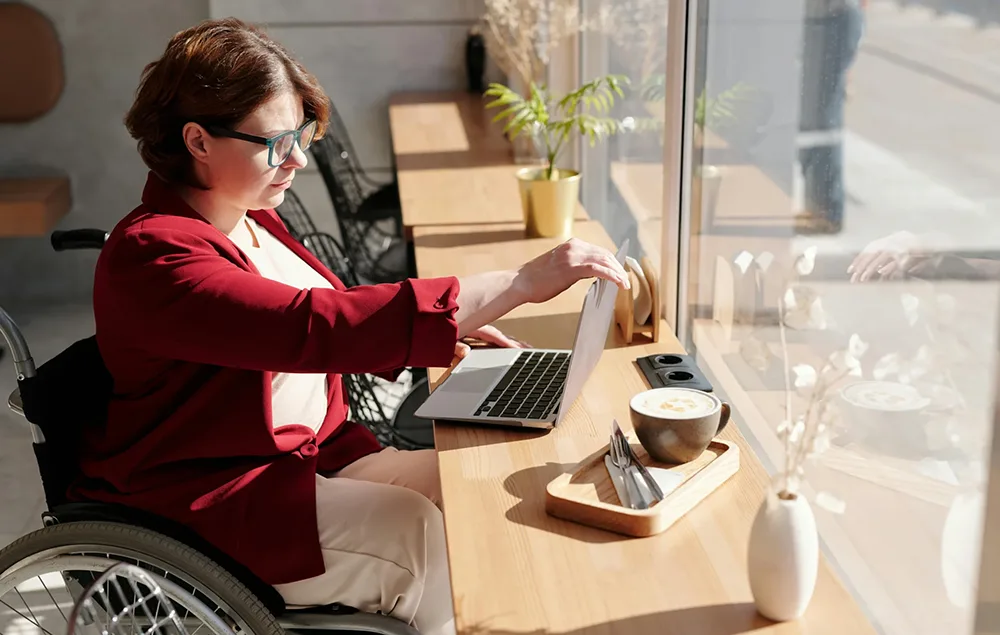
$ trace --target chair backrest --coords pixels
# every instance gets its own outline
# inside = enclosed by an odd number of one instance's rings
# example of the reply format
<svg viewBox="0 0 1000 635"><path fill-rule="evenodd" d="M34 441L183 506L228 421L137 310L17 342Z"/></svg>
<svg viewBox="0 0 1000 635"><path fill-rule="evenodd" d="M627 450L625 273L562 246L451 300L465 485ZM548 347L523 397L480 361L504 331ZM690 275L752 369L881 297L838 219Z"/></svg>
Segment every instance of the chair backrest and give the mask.
<svg viewBox="0 0 1000 635"><path fill-rule="evenodd" d="M335 106L331 105L330 114L326 136L331 138L336 141L338 145L344 149L353 160L357 160L357 155L356 150L350 137L349 131L346 125ZM360 165L356 164L356 165L360 171Z"/></svg>
<svg viewBox="0 0 1000 635"><path fill-rule="evenodd" d="M282 204L276 208L276 212L288 228L290 233L311 252L347 286L352 287L360 284L359 278L343 245L333 237L326 233L318 231L307 210L297 195L289 188Z"/></svg>
<svg viewBox="0 0 1000 635"><path fill-rule="evenodd" d="M65 502L67 489L81 475L78 454L82 431L89 426L100 426L105 421L113 388L113 382L100 354L95 335L75 343L39 367L34 377L22 379L18 382L25 417L30 422L40 426L46 442L33 445L49 510Z"/></svg>
<svg viewBox="0 0 1000 635"><path fill-rule="evenodd" d="M366 187L362 181L360 169L349 150L331 137L327 136L313 144L311 151L331 198L334 208L342 238L348 254L358 270L371 279L378 278L376 273L378 266L373 253L378 253L382 248L368 244L372 228L370 222L356 217L368 193Z"/></svg>
<svg viewBox="0 0 1000 635"><path fill-rule="evenodd" d="M58 34L51 20L28 4L19 2L9 3L0 3L0 123L18 123L32 121L51 111L57 104L64 89L65 77L62 48Z"/></svg>
<svg viewBox="0 0 1000 635"><path fill-rule="evenodd" d="M302 236L318 232L318 230L298 196L291 188L285 191L284 201L275 210L284 223L292 236L301 241Z"/></svg>
<svg viewBox="0 0 1000 635"><path fill-rule="evenodd" d="M330 194L339 219L343 217L350 218L358 212L367 194L366 188L362 182L360 166L355 159L352 150L331 135L326 135L311 146L311 151L326 186Z"/></svg>
<svg viewBox="0 0 1000 635"><path fill-rule="evenodd" d="M320 232L315 232L301 236L300 242L312 253L348 287L360 286L360 280L343 246L334 238L328 234Z"/></svg>

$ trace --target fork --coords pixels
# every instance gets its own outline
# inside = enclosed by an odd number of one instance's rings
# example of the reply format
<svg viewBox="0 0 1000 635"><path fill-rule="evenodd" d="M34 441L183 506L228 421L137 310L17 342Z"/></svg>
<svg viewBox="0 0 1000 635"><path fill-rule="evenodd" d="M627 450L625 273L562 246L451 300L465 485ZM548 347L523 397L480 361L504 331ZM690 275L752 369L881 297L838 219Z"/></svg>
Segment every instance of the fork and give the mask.
<svg viewBox="0 0 1000 635"><path fill-rule="evenodd" d="M612 434L610 437L609 453L613 464L621 470L625 484L627 496L629 499L628 506L634 509L645 509L649 506L640 492L636 482L628 468L633 467L628 456L623 450L621 443L621 439Z"/></svg>

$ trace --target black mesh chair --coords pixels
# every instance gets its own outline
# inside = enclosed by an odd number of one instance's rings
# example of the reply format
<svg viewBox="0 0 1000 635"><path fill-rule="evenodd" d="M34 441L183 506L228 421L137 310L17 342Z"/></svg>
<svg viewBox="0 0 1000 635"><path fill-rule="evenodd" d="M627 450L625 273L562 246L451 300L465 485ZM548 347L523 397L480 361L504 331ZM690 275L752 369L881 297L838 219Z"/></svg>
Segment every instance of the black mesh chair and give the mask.
<svg viewBox="0 0 1000 635"><path fill-rule="evenodd" d="M389 212L398 212L400 208L400 200L398 188L398 183L394 180L389 183L379 183L369 176L356 160L358 155L352 142L347 128L335 107L331 109L326 136L336 141L338 145L346 151L360 183L371 192L366 198L367 204L362 205L363 209L362 216L374 220L380 217L385 218L390 218ZM393 214L391 218L396 218L397 214Z"/></svg>
<svg viewBox="0 0 1000 635"><path fill-rule="evenodd" d="M412 416L429 394L426 369L407 369L395 383L367 374L343 375L352 419L368 427L382 444L404 449L433 448L432 423ZM284 202L275 210L293 235L348 287L358 286L361 281L343 246L332 236L318 230L301 201L293 190L286 190ZM402 398L394 396L402 392L407 393Z"/></svg>
<svg viewBox="0 0 1000 635"><path fill-rule="evenodd" d="M374 283L399 281L413 275L402 231L402 220L398 189L392 186L380 187L370 181L357 162L349 141L345 144L331 133L311 145L311 151L332 200L341 233L347 252L363 279Z"/></svg>

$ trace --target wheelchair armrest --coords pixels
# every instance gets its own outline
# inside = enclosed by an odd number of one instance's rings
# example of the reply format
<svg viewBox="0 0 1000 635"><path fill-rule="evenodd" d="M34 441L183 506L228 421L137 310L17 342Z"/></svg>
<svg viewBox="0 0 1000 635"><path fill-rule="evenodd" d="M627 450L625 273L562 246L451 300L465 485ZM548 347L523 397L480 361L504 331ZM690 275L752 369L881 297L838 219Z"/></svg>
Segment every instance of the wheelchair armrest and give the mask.
<svg viewBox="0 0 1000 635"><path fill-rule="evenodd" d="M7 402L9 408L15 413L23 417L24 413L23 405L19 389L15 389L10 395Z"/></svg>

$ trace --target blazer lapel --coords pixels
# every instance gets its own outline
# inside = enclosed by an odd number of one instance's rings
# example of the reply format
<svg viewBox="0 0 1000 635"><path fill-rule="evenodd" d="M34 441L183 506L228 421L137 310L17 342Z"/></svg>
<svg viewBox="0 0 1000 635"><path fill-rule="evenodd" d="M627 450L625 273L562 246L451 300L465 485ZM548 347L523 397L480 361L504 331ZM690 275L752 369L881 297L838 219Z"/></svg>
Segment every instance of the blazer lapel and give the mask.
<svg viewBox="0 0 1000 635"><path fill-rule="evenodd" d="M332 284L336 290L344 290L346 287L340 279L314 255L293 237L277 219L265 210L251 210L247 213L252 219L274 236Z"/></svg>

